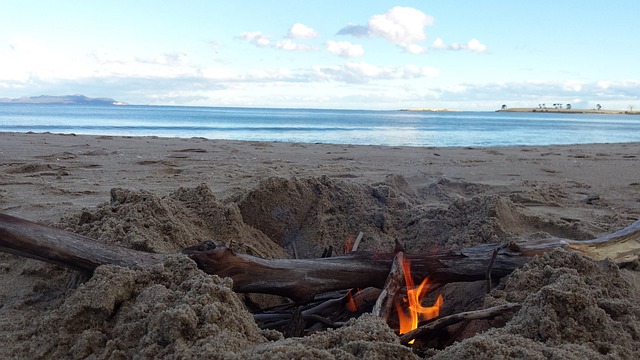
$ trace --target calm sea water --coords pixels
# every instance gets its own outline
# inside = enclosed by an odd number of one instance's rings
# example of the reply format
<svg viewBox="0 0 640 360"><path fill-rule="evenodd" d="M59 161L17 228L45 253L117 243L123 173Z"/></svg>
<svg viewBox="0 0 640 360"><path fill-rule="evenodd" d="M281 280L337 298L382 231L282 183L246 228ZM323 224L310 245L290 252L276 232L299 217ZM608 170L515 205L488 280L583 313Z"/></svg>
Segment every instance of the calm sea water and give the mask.
<svg viewBox="0 0 640 360"><path fill-rule="evenodd" d="M0 132L42 132L111 135L152 136L267 141L379 145L398 146L489 146L640 142L640 116L628 115L611 115L469 112L441 113L390 111L240 108L147 106L105 106L0 104Z"/></svg>

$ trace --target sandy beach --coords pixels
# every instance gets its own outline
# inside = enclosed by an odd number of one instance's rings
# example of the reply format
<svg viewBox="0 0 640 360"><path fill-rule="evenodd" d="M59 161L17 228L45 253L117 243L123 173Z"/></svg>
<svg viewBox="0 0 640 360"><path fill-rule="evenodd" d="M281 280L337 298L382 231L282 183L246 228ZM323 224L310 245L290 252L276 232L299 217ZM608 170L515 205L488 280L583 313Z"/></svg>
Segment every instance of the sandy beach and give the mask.
<svg viewBox="0 0 640 360"><path fill-rule="evenodd" d="M237 242L238 250L269 258L292 256L293 247L301 257L319 257L326 245L342 248L346 237L363 231L363 250L392 250L395 238L404 241L409 252L459 248L476 244L551 237L585 240L616 231L640 219L640 143L477 148L430 148L251 142L170 138L8 133L0 133L0 212L84 234L106 242L153 252L174 253L207 239ZM613 263L595 261L567 252L554 252L540 257L504 280L503 284L481 301L486 304L510 301L524 304L520 311L483 333L470 336L445 348L418 354L401 345L392 331L381 320L365 315L339 329L294 339L258 328L240 296L231 291L229 281L204 274L189 260L178 256L160 268L127 269L103 265L91 279L53 265L0 253L0 358L118 358L171 356L189 358L435 358L636 358L640 357L640 266L619 268ZM458 300L449 300L450 312L464 305Z"/></svg>

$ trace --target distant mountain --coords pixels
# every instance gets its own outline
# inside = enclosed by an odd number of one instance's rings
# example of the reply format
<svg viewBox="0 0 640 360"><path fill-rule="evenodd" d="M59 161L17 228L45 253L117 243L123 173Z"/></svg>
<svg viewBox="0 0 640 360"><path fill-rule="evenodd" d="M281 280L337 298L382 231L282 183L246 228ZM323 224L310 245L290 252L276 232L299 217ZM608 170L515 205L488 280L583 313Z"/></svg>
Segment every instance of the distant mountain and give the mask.
<svg viewBox="0 0 640 360"><path fill-rule="evenodd" d="M0 103L10 103L33 104L60 104L83 105L126 105L126 103L109 98L90 98L80 94L73 95L55 96L44 95L29 97L24 97L12 99L10 98L0 98Z"/></svg>

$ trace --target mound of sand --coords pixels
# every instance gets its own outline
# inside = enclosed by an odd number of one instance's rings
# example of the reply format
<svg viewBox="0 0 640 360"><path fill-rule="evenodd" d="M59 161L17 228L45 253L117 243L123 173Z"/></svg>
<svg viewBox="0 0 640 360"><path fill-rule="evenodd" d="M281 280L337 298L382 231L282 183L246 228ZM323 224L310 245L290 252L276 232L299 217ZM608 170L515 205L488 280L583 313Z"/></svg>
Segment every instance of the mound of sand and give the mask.
<svg viewBox="0 0 640 360"><path fill-rule="evenodd" d="M5 328L3 344L10 344L11 352L3 355L12 355L19 358L84 358L91 355L97 358L130 358L134 356L153 358L165 356L214 357L227 352L236 352L250 345L267 341L231 287L229 280L207 275L198 270L193 262L182 256L167 259L164 265L150 268L128 269L115 266L100 266L91 279L67 293L61 303L48 311L42 311L22 324L14 324L14 330L9 337Z"/></svg>
<svg viewBox="0 0 640 360"><path fill-rule="evenodd" d="M64 218L58 226L107 242L146 251L173 253L208 239L231 245L235 250L265 257L286 257L296 252L300 257L318 257L329 244L342 250L346 237L364 231L363 249L390 250L395 239L403 240L410 252L463 247L478 243L511 240L519 237L551 235L579 238L593 237L592 229L581 223L534 214L517 203L524 197L513 199L483 185L441 179L423 188L413 188L400 175L391 175L381 183L361 184L322 177L265 179L256 187L220 202L206 185L179 189L165 196L143 190L112 189L110 201L92 210L84 210ZM351 321L344 328L286 340L277 332L260 330L238 296L231 289L231 281L202 273L191 260L176 254L160 266L131 269L102 265L89 280L51 265L26 260L19 271L13 257L2 255L5 270L13 276L26 275L34 284L29 298L24 293L4 296L0 316L1 357L108 358L112 357L251 358L368 359L419 358L400 343L386 323L367 314ZM522 269L515 272L485 299L486 306L510 301L524 304L521 310L513 316L493 321L492 329L441 350L421 354L440 359L519 357L524 358L640 358L638 269L621 269L609 262L598 263L575 254L557 251L536 258ZM537 200L558 202L538 191Z"/></svg>
<svg viewBox="0 0 640 360"><path fill-rule="evenodd" d="M502 327L493 329L458 343L437 354L433 359L489 358L515 358L596 359L600 358L635 359L640 356L640 306L638 302L639 287L638 278L638 264L633 265L634 269L620 269L609 261L597 262L574 253L558 250L537 257L521 269L517 270L506 279L504 289L493 291L487 299L487 303L515 302L523 304L521 310Z"/></svg>
<svg viewBox="0 0 640 360"><path fill-rule="evenodd" d="M195 245L206 240L213 240L220 244L233 243L234 249L266 258L281 257L285 255L281 248L262 233L244 223L238 207L233 203L226 205L218 201L207 186L203 185L193 188L180 188L163 198L147 190L135 191L118 188L112 189L110 202L99 205L96 211L86 211L62 219L62 226L70 231L86 235L102 241L144 251L164 253L175 253L186 247Z"/></svg>
<svg viewBox="0 0 640 360"><path fill-rule="evenodd" d="M502 242L523 236L549 237L553 236L580 239L587 239L596 237L587 224L542 217L511 201L510 197L493 194L488 186L441 179L425 188L413 189L401 175L388 175L384 182L368 185L329 179L328 177L291 179L273 177L263 180L258 187L250 191L238 203L244 221L290 251L294 244L300 257L319 257L323 249L331 245L336 249L344 249L345 240L351 235L362 231L365 235L361 249L392 250L396 239L404 242L407 250L411 252L421 252L436 249L456 249L482 243Z"/></svg>

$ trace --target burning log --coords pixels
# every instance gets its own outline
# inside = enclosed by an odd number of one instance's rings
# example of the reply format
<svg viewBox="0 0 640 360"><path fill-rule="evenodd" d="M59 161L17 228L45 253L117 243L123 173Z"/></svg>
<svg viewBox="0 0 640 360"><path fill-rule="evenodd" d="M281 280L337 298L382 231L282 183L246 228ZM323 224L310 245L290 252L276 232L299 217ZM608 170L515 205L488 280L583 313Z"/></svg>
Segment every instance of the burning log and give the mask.
<svg viewBox="0 0 640 360"><path fill-rule="evenodd" d="M214 242L206 242L198 246L187 248L183 252L197 263L200 268L207 273L232 278L236 292L265 293L285 296L298 301L305 301L320 293L354 288L383 287L395 254L357 251L344 256L312 259L281 259L267 260L244 254L236 254L228 248L215 246ZM492 279L502 278L529 261L532 256L558 248L571 249L596 259L610 258L618 262L628 262L640 256L640 220L623 230L589 241L579 241L556 238L503 245L495 244L484 244L456 251L449 251L430 254L404 254L411 263L411 271L416 278L428 277L432 283L440 283L485 280L487 276L487 269L496 248L500 248L488 273ZM165 255L132 250L102 243L87 237L0 213L0 251L36 259L91 273L98 265L113 264L130 267L143 264L160 264Z"/></svg>
<svg viewBox="0 0 640 360"><path fill-rule="evenodd" d="M464 321L490 319L494 318L505 313L519 310L521 306L520 304L510 303L485 309L464 312L439 318L425 324L411 331L400 335L400 340L402 344L411 344L413 340L426 337L442 328Z"/></svg>
<svg viewBox="0 0 640 360"><path fill-rule="evenodd" d="M406 294L405 303L408 305L405 313L405 308L398 303L395 303L399 321L399 333L404 334L416 328L420 320L430 320L439 316L443 302L443 298L441 294L437 297L433 306L423 306L422 303L429 290L430 286L429 277L424 277L420 285L416 287L411 273L410 261L404 261L402 264L406 287Z"/></svg>

